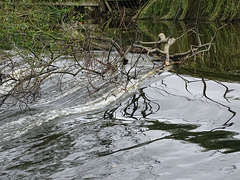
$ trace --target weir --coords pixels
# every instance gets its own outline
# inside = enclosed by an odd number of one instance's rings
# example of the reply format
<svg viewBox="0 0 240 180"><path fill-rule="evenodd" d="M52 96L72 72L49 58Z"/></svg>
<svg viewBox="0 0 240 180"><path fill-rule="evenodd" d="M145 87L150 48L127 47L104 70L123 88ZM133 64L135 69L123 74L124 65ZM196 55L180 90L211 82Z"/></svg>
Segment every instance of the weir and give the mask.
<svg viewBox="0 0 240 180"><path fill-rule="evenodd" d="M146 4L146 0L97 0L93 1L87 1L83 2L79 1L69 2L71 1L52 2L42 2L38 4L46 5L63 6L71 6L80 8L82 11L83 9L86 10L97 11L101 13L111 13L115 11L119 11L119 10L124 8L129 9L131 9L131 12L138 10L145 2Z"/></svg>

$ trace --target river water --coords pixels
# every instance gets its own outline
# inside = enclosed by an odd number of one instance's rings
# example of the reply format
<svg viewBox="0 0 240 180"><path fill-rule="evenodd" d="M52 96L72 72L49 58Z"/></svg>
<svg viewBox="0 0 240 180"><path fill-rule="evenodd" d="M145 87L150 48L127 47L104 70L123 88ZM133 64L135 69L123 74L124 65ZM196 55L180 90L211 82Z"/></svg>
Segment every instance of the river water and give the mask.
<svg viewBox="0 0 240 180"><path fill-rule="evenodd" d="M7 110L1 110L0 123L0 179L113 179L135 180L146 179L195 179L238 179L240 175L240 55L240 39L239 24L229 24L217 33L215 44L205 60L187 62L183 65L175 66L161 74L156 74L143 81L136 91L127 93L112 100L98 98L111 90L110 86L98 97L90 97L86 103L85 99L87 91L83 89L84 79L63 79L62 86L65 92L60 91L53 78L50 82L45 84L43 88L43 98L29 110L21 110L13 107ZM181 22L174 25L168 22L153 23L145 21L139 24L144 40L152 40L159 32L180 34L191 26L191 23L185 23ZM206 23L199 26L200 31L204 37L203 41L207 42L214 34L221 24ZM192 37L180 39L180 45L174 47L174 51L187 49L194 41Z"/></svg>

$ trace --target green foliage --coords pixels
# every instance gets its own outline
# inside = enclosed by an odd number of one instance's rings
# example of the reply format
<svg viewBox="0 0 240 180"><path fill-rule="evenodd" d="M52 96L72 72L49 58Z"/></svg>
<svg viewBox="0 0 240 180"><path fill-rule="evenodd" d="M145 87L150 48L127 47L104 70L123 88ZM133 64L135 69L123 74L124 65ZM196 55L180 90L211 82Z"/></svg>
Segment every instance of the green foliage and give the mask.
<svg viewBox="0 0 240 180"><path fill-rule="evenodd" d="M222 1L216 0L170 0L166 1L162 0L150 0L149 4L144 9L140 15L141 18L145 18L152 17L158 19L181 19L179 20L188 19L196 19L198 18L203 20L216 21L228 21L238 19L240 19L240 1L234 0L220 0Z"/></svg>
<svg viewBox="0 0 240 180"><path fill-rule="evenodd" d="M5 1L0 8L0 49L10 49L14 47L14 46L23 49L28 49L41 50L45 46L47 46L54 41L58 39L63 37L61 29L63 23L68 22L72 20L76 20L82 22L83 17L81 14L75 13L73 8L65 7L64 6L60 7L45 5L38 3L34 3L30 0L23 0L12 3L11 1Z"/></svg>

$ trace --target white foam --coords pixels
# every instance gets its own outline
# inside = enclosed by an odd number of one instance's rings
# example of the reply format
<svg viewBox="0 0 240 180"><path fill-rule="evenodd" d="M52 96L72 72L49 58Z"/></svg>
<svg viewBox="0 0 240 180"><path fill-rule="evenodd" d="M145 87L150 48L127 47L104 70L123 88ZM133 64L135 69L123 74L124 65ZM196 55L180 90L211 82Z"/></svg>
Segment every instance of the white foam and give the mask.
<svg viewBox="0 0 240 180"><path fill-rule="evenodd" d="M106 93L101 97L95 100L90 102L83 105L79 105L71 107L64 108L47 111L30 116L26 116L14 121L4 124L0 127L0 132L3 141L10 140L19 137L24 134L28 132L31 129L35 127L40 126L44 123L45 123L60 117L84 113L104 108L105 107L130 94L131 94L136 91L139 87L142 81L152 75L155 71L150 71L149 73L145 75L141 78L140 79L129 82L127 86L121 86L115 89L110 93Z"/></svg>

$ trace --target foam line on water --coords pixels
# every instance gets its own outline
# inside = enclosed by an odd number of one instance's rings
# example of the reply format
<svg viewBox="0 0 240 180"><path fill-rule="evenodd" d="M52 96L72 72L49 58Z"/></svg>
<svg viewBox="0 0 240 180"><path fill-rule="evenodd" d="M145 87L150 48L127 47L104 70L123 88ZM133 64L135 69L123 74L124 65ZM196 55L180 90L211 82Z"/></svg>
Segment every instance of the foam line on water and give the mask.
<svg viewBox="0 0 240 180"><path fill-rule="evenodd" d="M145 75L141 78L140 79L129 82L127 86L121 86L115 89L111 93L107 93L105 94L101 97L95 100L90 102L83 105L79 105L71 107L64 108L47 111L30 116L26 116L19 119L15 121L4 124L0 127L0 135L2 136L2 140L4 141L13 139L19 137L35 127L42 125L42 124L50 121L60 117L71 115L84 113L96 110L101 109L115 102L121 98L123 98L128 95L136 91L139 87L142 81L149 77L150 76L156 72L154 71L150 71L149 73Z"/></svg>

